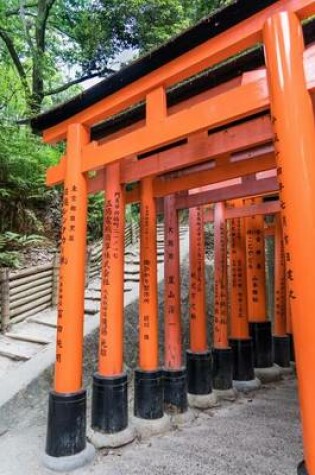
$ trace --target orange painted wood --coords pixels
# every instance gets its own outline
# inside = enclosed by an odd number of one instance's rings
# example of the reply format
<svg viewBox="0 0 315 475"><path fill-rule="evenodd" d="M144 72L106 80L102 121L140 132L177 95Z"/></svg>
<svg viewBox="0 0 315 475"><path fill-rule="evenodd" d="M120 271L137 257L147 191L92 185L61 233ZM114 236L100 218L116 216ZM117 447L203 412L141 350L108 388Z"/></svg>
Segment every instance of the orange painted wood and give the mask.
<svg viewBox="0 0 315 475"><path fill-rule="evenodd" d="M66 160L67 160L66 156L62 156L60 159L59 163L55 166L49 167L46 173L46 185L49 186L60 184L64 182L66 174Z"/></svg>
<svg viewBox="0 0 315 475"><path fill-rule="evenodd" d="M286 280L285 276L284 253L281 220L281 216L277 215L275 218L275 243L274 266L275 271L274 294L275 302L273 333L276 336L286 336Z"/></svg>
<svg viewBox="0 0 315 475"><path fill-rule="evenodd" d="M292 323L295 345L304 446L304 452L308 474L315 474L315 428L314 424L315 412L314 404L315 396L315 381L312 376L315 365L314 343L315 339L314 298L315 267L314 263L315 249L315 165L314 161L315 151L315 127L313 106L306 84L303 57L304 48L302 28L297 16L284 12L269 19L264 28L264 38L271 97L271 108L275 137L276 154L282 213L282 223L284 239L286 274L289 285L289 292L292 311Z"/></svg>
<svg viewBox="0 0 315 475"><path fill-rule="evenodd" d="M164 365L165 369L178 369L182 367L182 335L181 312L180 283L180 255L178 217L175 205L175 196L172 195L164 198L164 336Z"/></svg>
<svg viewBox="0 0 315 475"><path fill-rule="evenodd" d="M80 163L82 146L89 141L89 132L79 124L74 124L69 127L67 139L68 139L65 184L64 189L60 268L58 311L55 372L54 383L54 391L61 393L73 393L79 391L82 386L83 329L84 305L85 275L86 243L87 213L87 184L85 176L81 174Z"/></svg>
<svg viewBox="0 0 315 475"><path fill-rule="evenodd" d="M187 144L181 145L166 151L154 154L143 160L137 160L136 156L124 160L121 164L121 182L126 183L135 182L146 176L157 175L185 167L231 153L236 152L265 144L271 141L273 136L271 124L268 114L239 125L227 127L223 130L209 135L204 132L189 137ZM63 173L62 164L49 168L47 174L46 184L50 186L59 183L63 181ZM104 189L105 179L101 175L105 173L105 169L102 169L97 172L96 178L89 178L89 192L94 193Z"/></svg>
<svg viewBox="0 0 315 475"><path fill-rule="evenodd" d="M125 229L125 218L124 189L120 182L120 170L119 163L115 163L108 166L106 172L106 184L105 189L106 199L104 212L103 235L102 266L101 296L100 315L99 352L98 372L103 376L112 376L121 374L123 370L124 338L124 251Z"/></svg>
<svg viewBox="0 0 315 475"><path fill-rule="evenodd" d="M191 208L189 211L189 234L190 244L189 248L190 268L190 291L189 295L190 303L190 350L195 353L207 351L207 330L206 307L205 282L205 252L204 233L203 208Z"/></svg>
<svg viewBox="0 0 315 475"><path fill-rule="evenodd" d="M290 335L291 334L293 333L292 324L292 312L290 298L290 294L289 287L287 281L286 282L286 317L287 315L286 322L286 333Z"/></svg>
<svg viewBox="0 0 315 475"><path fill-rule="evenodd" d="M92 142L83 149L82 171L96 170L113 161L122 159L130 155L141 153L180 139L194 133L205 129L214 128L256 113L268 108L269 102L267 83L265 78L236 88L227 92L204 101L189 108L168 116L154 127L148 125L104 144L100 145L96 142Z"/></svg>
<svg viewBox="0 0 315 475"><path fill-rule="evenodd" d="M106 168L102 170L99 170L101 171L95 173L95 176L89 178L88 181L88 194L92 194L103 191L106 185Z"/></svg>
<svg viewBox="0 0 315 475"><path fill-rule="evenodd" d="M248 48L261 41L263 25L268 18L276 12L285 10L298 12L300 18L307 18L315 13L314 0L282 0L270 6L259 13L242 22L225 32L209 40L131 84L112 95L100 101L96 104L75 115L71 118L45 131L44 136L45 141L51 143L65 138L67 129L70 123L76 122L91 126L110 116L119 112L144 99L148 92L162 85L168 87L216 64Z"/></svg>
<svg viewBox="0 0 315 475"><path fill-rule="evenodd" d="M141 183L140 222L140 280L139 303L139 369L146 371L156 371L159 365L158 352L158 309L157 266L157 250L156 227L156 205L153 194L153 186L151 178L144 178Z"/></svg>
<svg viewBox="0 0 315 475"><path fill-rule="evenodd" d="M198 194L182 196L178 196L176 200L176 208L181 209L205 205L205 204L214 203L221 201L233 200L239 198L252 196L257 194L261 195L265 195L278 192L278 183L276 178L265 178L267 179L255 180L253 184L247 185L247 183L215 188L215 185L210 191L202 191ZM205 222L214 220L207 212L205 215ZM231 218L231 212L238 212L233 208L226 210ZM240 210L239 212L244 212Z"/></svg>
<svg viewBox="0 0 315 475"><path fill-rule="evenodd" d="M225 161L223 166L220 166L220 161L218 161L218 165L207 171L193 173L189 175L177 178L170 177L169 179L163 178L156 178L154 181L154 196L160 197L186 190L193 189L207 185L227 180L252 174L262 170L269 170L274 168L275 164L274 154L268 152L267 154L247 160L243 160L239 162L234 162L227 165ZM131 191L126 193L126 203L139 202L140 198L139 189L137 186Z"/></svg>
<svg viewBox="0 0 315 475"><path fill-rule="evenodd" d="M230 221L229 232L230 258L229 274L230 288L230 337L234 339L244 339L249 338L248 316L247 295L246 257L246 243L245 224L244 219L235 218ZM232 205L236 207L242 206L242 200L235 200Z"/></svg>
<svg viewBox="0 0 315 475"><path fill-rule="evenodd" d="M249 217L253 216L278 214L280 211L280 201L275 201L271 202L267 202L254 205L245 206L233 208L225 208L225 219L229 219ZM213 211L214 210L208 209L204 211L204 222L214 222L215 218Z"/></svg>
<svg viewBox="0 0 315 475"><path fill-rule="evenodd" d="M228 314L227 261L227 236L225 214L225 206L223 202L215 203L214 214L214 347L218 349L226 348L229 346L228 341Z"/></svg>
<svg viewBox="0 0 315 475"><path fill-rule="evenodd" d="M154 181L154 195L157 197L161 197L171 193L175 193L180 191L192 189L238 177L250 175L259 171L272 169L275 165L275 159L273 153L268 152L260 157L256 157L251 159L234 162L220 166L220 161L217 162L217 166L207 171L193 173L189 175L177 178L171 178L167 180L166 178L156 178Z"/></svg>
<svg viewBox="0 0 315 475"><path fill-rule="evenodd" d="M234 126L227 126L224 130L215 132L208 137L208 133L202 132L188 138L188 143L163 152L153 154L145 160L125 160L122 170L121 179L123 183L135 182L145 176L157 175L192 165L204 161L208 161L219 156L262 145L271 141L273 137L271 123L268 115L266 115L242 124Z"/></svg>
<svg viewBox="0 0 315 475"><path fill-rule="evenodd" d="M256 215L245 218L246 228L246 252L247 274L248 309L248 318L250 322L263 322L267 320L266 283L265 260L264 218L262 215ZM250 205L261 204L261 199L259 198L253 198L245 200L246 204Z"/></svg>

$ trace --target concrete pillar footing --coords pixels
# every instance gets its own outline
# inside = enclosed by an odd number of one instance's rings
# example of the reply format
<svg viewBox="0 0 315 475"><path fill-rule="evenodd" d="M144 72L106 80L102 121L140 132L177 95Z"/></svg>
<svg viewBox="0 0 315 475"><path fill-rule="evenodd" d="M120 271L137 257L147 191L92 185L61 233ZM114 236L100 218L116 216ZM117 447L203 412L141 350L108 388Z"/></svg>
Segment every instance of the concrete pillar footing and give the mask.
<svg viewBox="0 0 315 475"><path fill-rule="evenodd" d="M266 383L275 382L281 380L281 372L279 367L275 365L272 365L274 366L263 368L256 368L254 369L255 375L263 384Z"/></svg>
<svg viewBox="0 0 315 475"><path fill-rule="evenodd" d="M136 428L130 425L125 429L118 432L109 434L91 429L89 429L87 434L89 441L93 444L96 449L109 448L118 448L126 445L133 442L137 436Z"/></svg>
<svg viewBox="0 0 315 475"><path fill-rule="evenodd" d="M281 375L285 376L294 374L294 370L291 366L289 367L282 367L278 365L274 365L279 368Z"/></svg>
<svg viewBox="0 0 315 475"><path fill-rule="evenodd" d="M218 390L214 389L213 391L217 398L217 400L234 401L236 400L238 396L238 392L236 388L230 388L232 389L222 390Z"/></svg>
<svg viewBox="0 0 315 475"><path fill-rule="evenodd" d="M192 410L188 410L183 413L173 414L171 416L171 422L174 427L178 426L192 423L196 418L196 414Z"/></svg>
<svg viewBox="0 0 315 475"><path fill-rule="evenodd" d="M238 392L247 393L257 390L261 387L261 382L258 378L254 378L256 379L246 381L242 381L234 380L233 382L233 386Z"/></svg>
<svg viewBox="0 0 315 475"><path fill-rule="evenodd" d="M163 417L156 419L144 419L136 417L132 417L132 422L140 439L145 439L150 437L154 435L159 435L168 432L172 429L171 420L170 416L164 413Z"/></svg>
<svg viewBox="0 0 315 475"><path fill-rule="evenodd" d="M76 454L69 456L54 457L49 455L45 453L42 457L42 462L45 467L53 471L60 472L67 472L75 470L88 464L94 459L95 453L95 449L93 445L87 442L86 447L83 451Z"/></svg>
<svg viewBox="0 0 315 475"><path fill-rule="evenodd" d="M199 395L188 393L188 403L190 407L203 410L208 409L214 407L218 405L217 397L215 393L211 391L211 393L204 395Z"/></svg>

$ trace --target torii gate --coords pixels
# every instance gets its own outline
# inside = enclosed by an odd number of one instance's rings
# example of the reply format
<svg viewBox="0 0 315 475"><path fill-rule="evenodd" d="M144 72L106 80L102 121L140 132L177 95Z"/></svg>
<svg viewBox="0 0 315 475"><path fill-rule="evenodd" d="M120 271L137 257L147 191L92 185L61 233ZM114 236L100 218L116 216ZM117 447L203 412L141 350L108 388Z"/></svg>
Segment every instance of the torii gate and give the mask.
<svg viewBox="0 0 315 475"><path fill-rule="evenodd" d="M64 184L64 208L58 313L57 348L54 388L51 392L46 452L52 458L87 456L85 411L86 395L82 385L83 310L87 207L87 193L106 190L106 206L102 282L99 365L94 381L92 424L94 429L110 433L125 429L127 422L127 383L123 368L123 235L125 202L141 201L141 252L139 369L135 373L135 415L143 419L157 419L163 415L162 372L159 367L157 345L157 299L155 220L157 198L235 178L239 178L276 168L279 186L289 294L292 311L306 463L299 466L299 473L315 474L315 433L314 414L315 384L311 376L315 366L313 308L313 289L315 270L311 257L315 251L314 199L315 169L313 162L315 148L313 94L315 86L314 47L310 44L305 50L301 22L315 14L315 0L239 0L213 15L171 42L65 104L32 120L32 129L42 132L46 143L67 140L67 151L58 166L48 171L47 184ZM266 67L261 48L213 69L202 78L168 91L173 86L257 44L264 43ZM313 23L304 26L305 41L308 45L314 40ZM190 197L179 195L175 200L183 205ZM125 191L125 184L138 182L132 191ZM132 110L119 115L134 105ZM88 173L97 171L93 178Z"/></svg>

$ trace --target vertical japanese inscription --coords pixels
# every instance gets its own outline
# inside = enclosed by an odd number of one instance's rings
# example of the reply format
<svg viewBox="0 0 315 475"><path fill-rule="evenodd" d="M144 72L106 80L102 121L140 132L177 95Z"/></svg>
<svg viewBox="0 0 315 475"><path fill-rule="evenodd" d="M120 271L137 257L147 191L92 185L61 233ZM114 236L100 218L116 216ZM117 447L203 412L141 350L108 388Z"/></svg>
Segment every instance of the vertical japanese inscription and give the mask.
<svg viewBox="0 0 315 475"><path fill-rule="evenodd" d="M121 228L122 224L121 221L124 217L121 215L122 201L122 195L121 191L115 191L114 194L109 195L106 201L104 223L103 250L102 283L101 319L100 322L100 352L101 356L106 358L109 346L108 337L108 325L109 311L113 312L114 308L109 308L111 288L115 285L115 269L121 258Z"/></svg>
<svg viewBox="0 0 315 475"><path fill-rule="evenodd" d="M246 271L245 248L244 224L239 217L231 220L230 227L230 248L231 284L232 289L231 310L233 314L233 320L238 319L247 323L247 313L246 290L247 289L246 282ZM238 326L242 326L244 324L239 322Z"/></svg>
<svg viewBox="0 0 315 475"><path fill-rule="evenodd" d="M287 195L283 178L282 160L282 156L279 150L281 147L280 141L277 132L277 119L274 114L272 117L272 123L275 131L274 134L274 138L275 154L277 166L277 178L279 186L280 194L281 220L282 219L283 244L284 248L284 255L285 277L287 281L288 289L288 295L289 299L296 300L296 294L294 288L294 272L292 266L292 261L290 251L291 246L290 243L290 239L288 230L287 203L285 199Z"/></svg>
<svg viewBox="0 0 315 475"><path fill-rule="evenodd" d="M217 203L215 209L215 265L214 288L214 308L215 312L214 319L214 344L219 347L227 346L228 342L227 341L227 257L226 226L224 214L224 203Z"/></svg>
<svg viewBox="0 0 315 475"><path fill-rule="evenodd" d="M190 342L192 351L207 351L207 346L206 318L205 295L205 286L204 243L204 227L203 208L199 207L190 209L189 225L190 227Z"/></svg>
<svg viewBox="0 0 315 475"><path fill-rule="evenodd" d="M165 283L164 292L165 340L164 362L166 368L180 368L182 363L181 328L180 293L179 251L179 235L177 211L175 207L175 196L167 196L164 201L164 248L165 252L164 259L164 273Z"/></svg>
<svg viewBox="0 0 315 475"><path fill-rule="evenodd" d="M158 366L158 327L157 304L157 274L156 221L156 206L153 194L153 186L151 178L145 178L141 184L140 238L140 297L139 304L140 308L139 319L139 364L142 369L149 370L155 370Z"/></svg>
<svg viewBox="0 0 315 475"><path fill-rule="evenodd" d="M151 293L151 275L152 271L151 264L151 259L147 255L143 262L143 273L142 277L143 281L143 303L145 304L145 308L149 309L150 302L152 298ZM147 251L150 247L150 209L149 205L145 205L144 210L144 222L143 224L144 228L143 232L144 238L144 247ZM143 339L149 341L150 339L150 312L146 312L143 316L143 327L144 325Z"/></svg>
<svg viewBox="0 0 315 475"><path fill-rule="evenodd" d="M63 214L62 225L61 240L60 263L61 269L65 266L67 267L69 263L69 257L68 255L69 245L74 245L75 241L77 204L78 196L78 188L74 185L64 188L63 205ZM58 314L56 359L56 364L62 363L62 340L64 328L64 289L65 285L64 278L64 272L60 272L59 285Z"/></svg>
<svg viewBox="0 0 315 475"><path fill-rule="evenodd" d="M247 218L246 219L246 249L247 271L248 306L249 318L250 321L265 321L267 317L266 301L265 268L265 251L264 228L264 220L263 216L252 216ZM262 200L258 198L254 198L243 201L250 205L254 205Z"/></svg>
<svg viewBox="0 0 315 475"><path fill-rule="evenodd" d="M249 337L248 316L247 293L246 259L245 224L244 219L240 218L235 218L230 221L229 231L230 245L230 266L229 270L230 274L231 302L231 322L230 333L232 338L241 339ZM238 207L242 206L242 200L236 200L230 204L234 207Z"/></svg>
<svg viewBox="0 0 315 475"><path fill-rule="evenodd" d="M197 304L200 298L202 299L204 290L203 288L204 282L204 267L203 263L204 257L203 253L204 249L203 242L203 224L202 211L201 207L196 209L195 226L195 231L196 237L195 244L196 248L195 251L196 261L196 265L192 268L191 273L191 295L190 314L190 318L194 321L197 317Z"/></svg>

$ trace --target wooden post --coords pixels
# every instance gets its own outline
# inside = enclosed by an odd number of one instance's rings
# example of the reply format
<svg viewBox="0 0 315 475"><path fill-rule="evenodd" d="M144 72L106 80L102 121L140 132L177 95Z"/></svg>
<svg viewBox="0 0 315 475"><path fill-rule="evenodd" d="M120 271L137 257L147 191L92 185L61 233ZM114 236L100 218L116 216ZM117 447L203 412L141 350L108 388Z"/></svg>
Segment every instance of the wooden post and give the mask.
<svg viewBox="0 0 315 475"><path fill-rule="evenodd" d="M178 221L174 195L165 198L164 205L164 264L164 277L165 281L164 288L164 307L165 335L164 368L171 369L179 369L182 367L181 314L180 296L179 243Z"/></svg>
<svg viewBox="0 0 315 475"><path fill-rule="evenodd" d="M1 270L0 276L1 288L1 328L2 334L9 330L10 324L10 299L9 276L9 269L6 268Z"/></svg>
<svg viewBox="0 0 315 475"><path fill-rule="evenodd" d="M125 194L124 187L120 183L120 164L116 162L107 166L105 188L106 200L104 210L101 293L98 372L93 375L92 428L105 434L120 432L128 426L128 410L127 375L123 368L124 346L124 258L125 236Z"/></svg>
<svg viewBox="0 0 315 475"><path fill-rule="evenodd" d="M50 392L46 446L46 452L49 457L68 457L85 451L85 456L90 459L92 453L86 443L86 392L82 386L83 338L84 298L86 251L87 211L87 176L81 172L81 155L83 146L89 142L89 131L80 124L69 124L67 140L66 174L64 186L63 212L58 309L56 355L54 389Z"/></svg>
<svg viewBox="0 0 315 475"><path fill-rule="evenodd" d="M221 391L231 390L233 386L233 354L228 342L228 296L227 289L228 285L227 274L227 236L225 214L225 205L222 201L215 204L214 213L214 305L214 337L213 360L213 385L214 389Z"/></svg>
<svg viewBox="0 0 315 475"><path fill-rule="evenodd" d="M236 383L238 382L247 384L251 381L255 381L253 358L253 347L251 338L249 336L247 293L246 260L246 246L245 225L244 218L235 218L231 220L229 230L230 237L229 241L230 247L230 264L229 268L230 276L230 303L231 313L230 336L230 345L233 351L233 378ZM235 200L232 205L237 208L242 206L242 200Z"/></svg>
<svg viewBox="0 0 315 475"><path fill-rule="evenodd" d="M144 419L158 419L163 417L164 398L163 397L163 373L159 367L159 363L158 320L158 297L157 274L157 240L156 217L156 203L153 192L153 181L152 177L145 177L141 183L140 226L140 271L139 306L139 368L135 372L135 395L134 410L135 416Z"/></svg>
<svg viewBox="0 0 315 475"><path fill-rule="evenodd" d="M214 217L214 253L215 257L214 280L214 307L215 312L214 319L214 347L218 349L226 349L228 346L228 327L227 288L227 238L225 218L225 207L224 203L220 202L215 204Z"/></svg>
<svg viewBox="0 0 315 475"><path fill-rule="evenodd" d="M274 263L275 261L274 298L275 301L274 306L273 337L274 360L277 365L284 368L290 368L290 339L286 332L287 328L286 318L287 314L286 307L286 290L285 273L284 250L282 234L281 218L278 214L275 219L275 244Z"/></svg>
<svg viewBox="0 0 315 475"><path fill-rule="evenodd" d="M175 205L175 194L164 198L164 331L164 404L166 412L171 413L184 413L187 409L187 396L186 371L182 364L182 339L181 316L180 281L180 246L179 237L178 214Z"/></svg>
<svg viewBox="0 0 315 475"><path fill-rule="evenodd" d="M305 473L305 469L311 475L315 474L315 409L314 405L315 395L315 382L314 378L315 358L314 344L315 340L314 297L315 267L314 263L315 249L315 126L312 100L306 86L305 73L303 59L304 47L303 32L301 22L295 14L282 11L266 21L263 34L271 100L272 123L274 128L277 167L281 204L282 221L285 250L286 272L292 309L292 324L295 344L297 369L306 467L300 466L299 473Z"/></svg>
<svg viewBox="0 0 315 475"><path fill-rule="evenodd" d="M255 368L269 368L273 366L272 347L272 330L271 321L268 321L267 314L266 283L265 260L264 218L261 214L245 218L246 226L246 252L247 274L248 310L248 317L251 337L253 341L254 355L254 364ZM250 205L261 203L262 198L253 198L243 201Z"/></svg>
<svg viewBox="0 0 315 475"><path fill-rule="evenodd" d="M192 395L206 396L212 393L212 355L208 348L207 337L207 323L206 306L205 283L205 249L204 226L203 207L190 208L189 213L189 243L190 247L189 251L190 263L190 348L187 352L187 367L188 393Z"/></svg>

